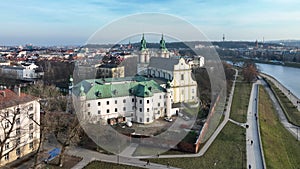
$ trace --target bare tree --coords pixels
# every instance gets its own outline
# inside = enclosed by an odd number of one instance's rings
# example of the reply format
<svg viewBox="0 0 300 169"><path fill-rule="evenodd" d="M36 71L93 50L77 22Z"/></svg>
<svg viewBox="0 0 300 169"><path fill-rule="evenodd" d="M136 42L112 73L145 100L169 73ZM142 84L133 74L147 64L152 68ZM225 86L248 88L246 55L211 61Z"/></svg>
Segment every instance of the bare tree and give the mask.
<svg viewBox="0 0 300 169"><path fill-rule="evenodd" d="M258 71L256 66L255 63L251 62L245 62L243 66L242 73L245 81L250 82L251 82L256 79L258 75Z"/></svg>
<svg viewBox="0 0 300 169"><path fill-rule="evenodd" d="M60 145L61 147L61 151L59 157L58 164L59 166L63 166L64 157L66 148L71 145L73 144L77 144L79 141L79 134L81 130L80 124L76 116L77 115L61 112L54 112L49 116L48 120L52 122L49 125L49 129L54 135L57 141Z"/></svg>

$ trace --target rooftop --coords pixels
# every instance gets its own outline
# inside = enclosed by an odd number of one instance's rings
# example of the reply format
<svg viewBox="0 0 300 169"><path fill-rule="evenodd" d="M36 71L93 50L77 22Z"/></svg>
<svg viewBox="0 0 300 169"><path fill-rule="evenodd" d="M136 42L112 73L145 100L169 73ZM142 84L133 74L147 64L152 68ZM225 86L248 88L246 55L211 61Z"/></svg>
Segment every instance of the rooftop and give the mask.
<svg viewBox="0 0 300 169"><path fill-rule="evenodd" d="M78 96L82 93L80 93L80 87L82 86L84 90L83 90L83 94L88 98L85 99L90 100L105 98L118 97L128 96L132 95L140 97L149 97L153 95L154 93L165 92L166 89L165 89L158 84L158 83L153 80L140 76L136 76L134 77L115 78L97 79L84 80L75 86L74 85L73 91L74 95Z"/></svg>
<svg viewBox="0 0 300 169"><path fill-rule="evenodd" d="M1 90L0 91L0 109L4 109L7 108L21 104L29 102L37 99L37 98L30 95L29 95L22 93L21 92L19 97L18 94L11 90L7 89L3 89Z"/></svg>

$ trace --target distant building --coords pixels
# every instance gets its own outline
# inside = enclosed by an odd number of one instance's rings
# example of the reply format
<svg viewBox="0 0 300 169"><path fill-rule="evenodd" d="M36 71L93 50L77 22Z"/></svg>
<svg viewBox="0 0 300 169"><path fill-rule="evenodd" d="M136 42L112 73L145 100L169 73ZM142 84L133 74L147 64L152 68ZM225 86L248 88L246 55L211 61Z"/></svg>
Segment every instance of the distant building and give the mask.
<svg viewBox="0 0 300 169"><path fill-rule="evenodd" d="M38 145L40 137L40 128L34 121L40 124L40 105L37 98L32 96L21 93L19 87L15 92L8 89L2 88L0 91L0 123L2 124L0 127L0 148L2 151L0 165L1 166L13 161L35 151Z"/></svg>
<svg viewBox="0 0 300 169"><path fill-rule="evenodd" d="M40 78L44 75L44 71L40 70L38 66L33 63L25 63L18 66L0 66L0 76L2 77L14 79L20 80L33 81Z"/></svg>
<svg viewBox="0 0 300 169"><path fill-rule="evenodd" d="M97 76L95 77L100 78L117 78L124 77L125 75L124 66L120 66L115 64L102 64L104 65L100 65L97 69Z"/></svg>

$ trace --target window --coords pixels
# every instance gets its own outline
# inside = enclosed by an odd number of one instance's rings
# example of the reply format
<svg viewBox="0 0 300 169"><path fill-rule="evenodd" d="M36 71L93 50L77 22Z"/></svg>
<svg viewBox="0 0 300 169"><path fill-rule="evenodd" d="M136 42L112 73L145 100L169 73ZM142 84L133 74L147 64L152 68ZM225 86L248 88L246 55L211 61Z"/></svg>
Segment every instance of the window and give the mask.
<svg viewBox="0 0 300 169"><path fill-rule="evenodd" d="M181 80L184 80L184 74L181 74Z"/></svg>
<svg viewBox="0 0 300 169"><path fill-rule="evenodd" d="M194 90L194 89L192 89L192 93L196 92Z"/></svg>
<svg viewBox="0 0 300 169"><path fill-rule="evenodd" d="M140 104L142 104L142 100L140 100Z"/></svg>
<svg viewBox="0 0 300 169"><path fill-rule="evenodd" d="M29 148L32 149L33 149L33 142L30 142L29 144Z"/></svg>
<svg viewBox="0 0 300 169"><path fill-rule="evenodd" d="M86 113L89 115L87 116L90 116L90 112Z"/></svg>
<svg viewBox="0 0 300 169"><path fill-rule="evenodd" d="M140 108L140 112L142 112L142 108Z"/></svg>
<svg viewBox="0 0 300 169"><path fill-rule="evenodd" d="M5 150L8 150L10 146L10 143L8 142L6 143L5 144Z"/></svg>
<svg viewBox="0 0 300 169"><path fill-rule="evenodd" d="M123 107L123 111L126 111L126 107Z"/></svg>
<svg viewBox="0 0 300 169"><path fill-rule="evenodd" d="M102 111L98 110L98 114L101 114L101 112Z"/></svg>
<svg viewBox="0 0 300 169"><path fill-rule="evenodd" d="M123 103L126 103L126 99L123 99Z"/></svg>
<svg viewBox="0 0 300 169"><path fill-rule="evenodd" d="M117 100L115 100L115 104L117 104Z"/></svg>
<svg viewBox="0 0 300 169"><path fill-rule="evenodd" d="M17 118L16 120L16 124L19 125L20 123L20 118Z"/></svg>
<svg viewBox="0 0 300 169"><path fill-rule="evenodd" d="M140 118L140 122L142 122L142 118Z"/></svg>
<svg viewBox="0 0 300 169"><path fill-rule="evenodd" d="M29 114L29 119L33 120L33 114Z"/></svg>
<svg viewBox="0 0 300 169"><path fill-rule="evenodd" d="M107 101L107 105L109 105L109 101Z"/></svg>
<svg viewBox="0 0 300 169"><path fill-rule="evenodd" d="M18 128L16 130L16 135L20 135L21 134L21 130L22 129Z"/></svg>
<svg viewBox="0 0 300 169"><path fill-rule="evenodd" d="M21 153L20 148L17 148L16 151L16 156L20 156Z"/></svg>
<svg viewBox="0 0 300 169"><path fill-rule="evenodd" d="M149 118L147 118L147 122L149 122Z"/></svg>
<svg viewBox="0 0 300 169"><path fill-rule="evenodd" d="M90 107L90 103L89 104L88 102L87 107Z"/></svg>
<svg viewBox="0 0 300 169"><path fill-rule="evenodd" d="M33 139L33 133L30 133L29 135L29 139Z"/></svg>
<svg viewBox="0 0 300 169"><path fill-rule="evenodd" d="M151 109L147 108L147 112L149 112L149 110Z"/></svg>
<svg viewBox="0 0 300 169"><path fill-rule="evenodd" d="M160 107L160 103L158 103L158 107Z"/></svg>
<svg viewBox="0 0 300 169"><path fill-rule="evenodd" d="M16 110L16 114L20 114L20 108L17 108Z"/></svg>
<svg viewBox="0 0 300 169"><path fill-rule="evenodd" d="M10 126L9 122L5 122L5 128L8 128Z"/></svg>
<svg viewBox="0 0 300 169"><path fill-rule="evenodd" d="M163 97L160 95L159 98L160 99Z"/></svg>
<svg viewBox="0 0 300 169"><path fill-rule="evenodd" d="M136 101L134 100L136 99L132 98L132 102Z"/></svg>
<svg viewBox="0 0 300 169"><path fill-rule="evenodd" d="M28 110L31 111L33 110L33 104L30 104Z"/></svg>
<svg viewBox="0 0 300 169"><path fill-rule="evenodd" d="M33 124L32 122L29 126L29 130L32 130L33 128Z"/></svg>
<svg viewBox="0 0 300 169"><path fill-rule="evenodd" d="M135 106L132 106L132 110L135 110Z"/></svg>
<svg viewBox="0 0 300 169"><path fill-rule="evenodd" d="M147 104L151 103L149 102L151 101L147 100Z"/></svg>
<svg viewBox="0 0 300 169"><path fill-rule="evenodd" d="M8 153L4 155L4 158L7 162L9 159L9 153Z"/></svg>
<svg viewBox="0 0 300 169"><path fill-rule="evenodd" d="M21 141L21 139L19 138L17 138L16 143L17 146L20 145Z"/></svg>
<svg viewBox="0 0 300 169"><path fill-rule="evenodd" d="M101 102L98 102L98 106L102 105L101 104Z"/></svg>
<svg viewBox="0 0 300 169"><path fill-rule="evenodd" d="M107 113L110 113L110 111L111 110L107 109Z"/></svg>
<svg viewBox="0 0 300 169"><path fill-rule="evenodd" d="M9 116L9 112L7 111L6 110L4 117L8 117Z"/></svg>
<svg viewBox="0 0 300 169"><path fill-rule="evenodd" d="M119 109L115 108L115 112L118 112L118 110Z"/></svg>

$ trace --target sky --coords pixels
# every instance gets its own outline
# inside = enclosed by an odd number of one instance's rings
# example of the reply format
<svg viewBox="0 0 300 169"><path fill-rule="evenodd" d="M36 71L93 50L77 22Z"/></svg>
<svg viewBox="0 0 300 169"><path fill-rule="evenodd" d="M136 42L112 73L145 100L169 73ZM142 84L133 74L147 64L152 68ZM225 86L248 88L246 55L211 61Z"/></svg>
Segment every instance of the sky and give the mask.
<svg viewBox="0 0 300 169"><path fill-rule="evenodd" d="M9 0L0 2L0 14L1 18L0 31L0 45L23 45L29 43L36 45L81 45L86 43L90 36L100 29L121 18L139 13L151 12L167 14L178 17L193 25L203 33L210 41L221 41L224 33L226 40L233 41L239 40L250 41L275 40L300 39L300 1L296 0L163 0L129 0L125 1L121 0L54 0ZM127 29L121 26L120 29ZM167 32L173 28L168 28Z"/></svg>

